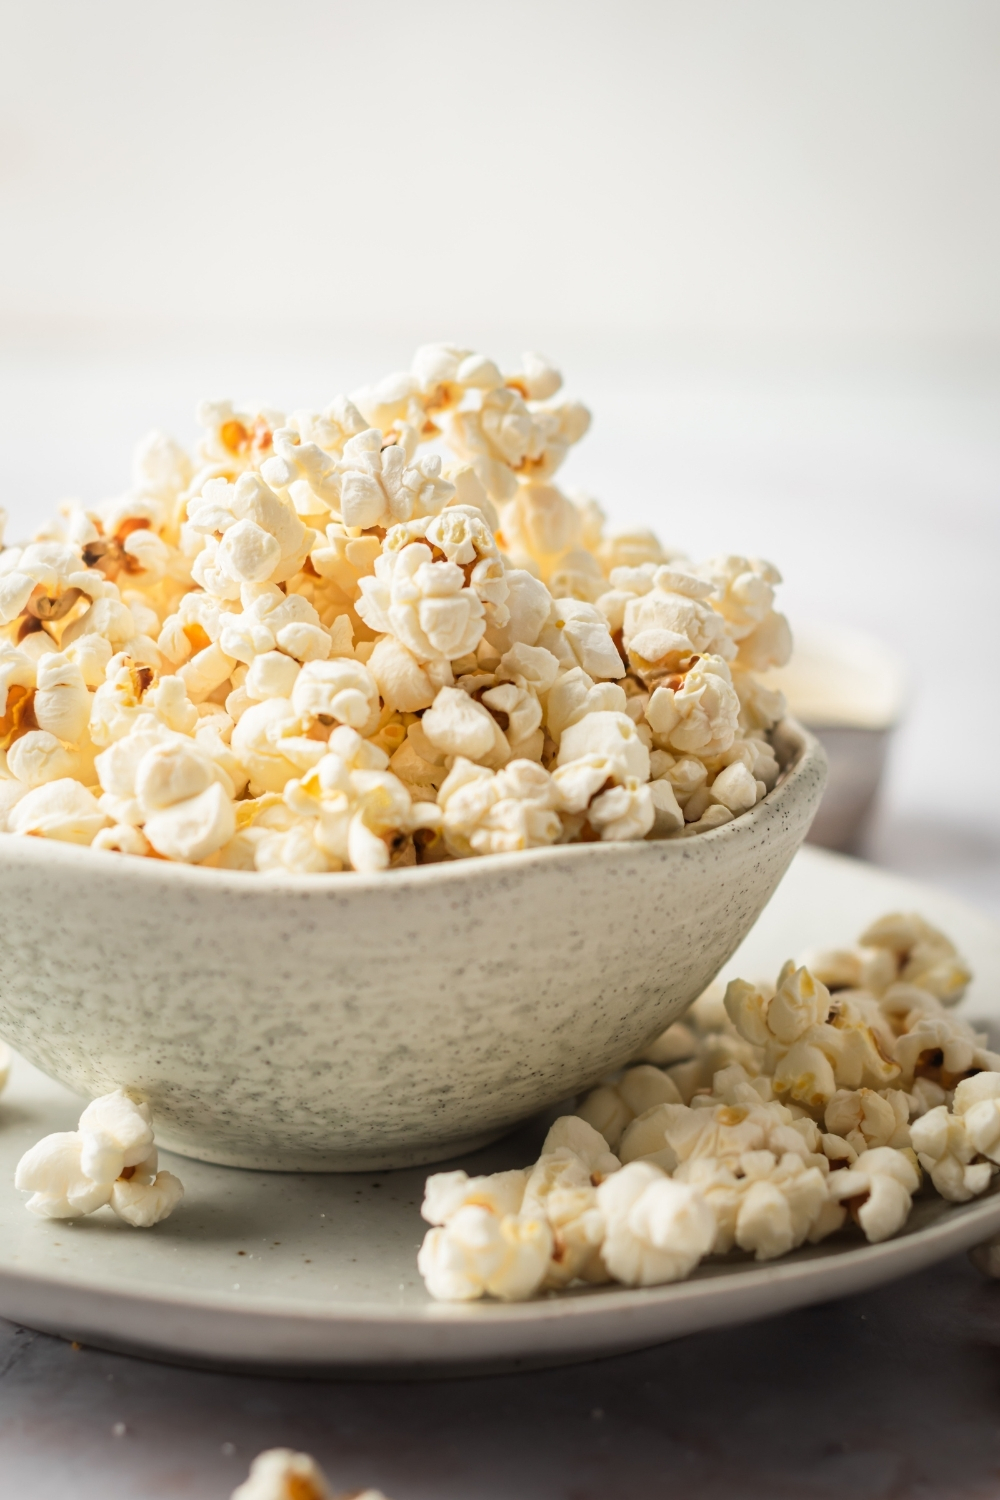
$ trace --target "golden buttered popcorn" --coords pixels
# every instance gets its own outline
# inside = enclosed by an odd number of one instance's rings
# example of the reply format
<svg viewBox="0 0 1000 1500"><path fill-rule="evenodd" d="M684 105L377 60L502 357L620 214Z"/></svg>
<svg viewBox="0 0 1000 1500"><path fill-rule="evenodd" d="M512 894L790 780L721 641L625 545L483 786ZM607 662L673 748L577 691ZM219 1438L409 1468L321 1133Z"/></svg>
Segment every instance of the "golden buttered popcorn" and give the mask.
<svg viewBox="0 0 1000 1500"><path fill-rule="evenodd" d="M251 871L375 873L401 866L576 841L687 837L718 827L748 811L775 785L780 767L769 737L785 705L753 675L787 660L789 625L773 608L777 569L763 560L724 555L699 566L644 531L609 536L595 501L571 498L553 483L562 460L590 425L586 407L560 398L560 372L536 353L506 376L492 359L448 344L421 347L410 367L317 410L290 413L213 401L198 408L203 435L193 456L158 432L139 444L129 493L91 508L71 506L30 543L0 550L0 832L61 839L120 854Z"/></svg>

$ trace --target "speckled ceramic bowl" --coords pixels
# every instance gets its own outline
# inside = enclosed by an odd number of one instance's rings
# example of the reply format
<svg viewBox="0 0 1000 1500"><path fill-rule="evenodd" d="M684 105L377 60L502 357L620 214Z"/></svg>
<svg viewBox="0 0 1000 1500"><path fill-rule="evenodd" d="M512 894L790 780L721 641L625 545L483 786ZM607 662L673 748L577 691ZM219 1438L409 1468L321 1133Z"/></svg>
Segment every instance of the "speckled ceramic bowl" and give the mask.
<svg viewBox="0 0 1000 1500"><path fill-rule="evenodd" d="M96 1096L122 1085L139 1091L152 1104L160 1144L206 1161L271 1170L366 1170L435 1161L485 1143L539 1108L558 1101L623 1063L681 1012L713 977L753 925L804 837L822 792L826 762L817 741L789 720L783 727L784 776L762 803L727 826L689 840L566 846L396 871L389 874L273 877L139 860L55 842L0 835L0 1033L34 1064L82 1095Z"/></svg>

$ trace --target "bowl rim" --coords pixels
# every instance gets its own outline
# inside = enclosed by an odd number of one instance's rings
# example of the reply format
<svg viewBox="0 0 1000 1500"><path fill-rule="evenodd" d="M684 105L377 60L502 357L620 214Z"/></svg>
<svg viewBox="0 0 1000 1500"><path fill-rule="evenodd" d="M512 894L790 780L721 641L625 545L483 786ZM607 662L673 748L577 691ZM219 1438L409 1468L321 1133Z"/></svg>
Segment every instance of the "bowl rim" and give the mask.
<svg viewBox="0 0 1000 1500"><path fill-rule="evenodd" d="M791 798L808 772L819 769L825 782L827 756L817 735L786 714L773 732L791 744L792 756L775 786L755 807L719 827L687 839L633 840L558 844L529 849L462 858L368 874L352 871L307 873L246 871L193 865L161 859L131 858L116 852L49 838L0 833L0 862L61 865L85 873L165 887L176 885L246 894L253 892L335 894L379 892L473 880L561 861L612 859L626 852L638 859L690 859L694 848L714 848L740 838L771 818Z"/></svg>

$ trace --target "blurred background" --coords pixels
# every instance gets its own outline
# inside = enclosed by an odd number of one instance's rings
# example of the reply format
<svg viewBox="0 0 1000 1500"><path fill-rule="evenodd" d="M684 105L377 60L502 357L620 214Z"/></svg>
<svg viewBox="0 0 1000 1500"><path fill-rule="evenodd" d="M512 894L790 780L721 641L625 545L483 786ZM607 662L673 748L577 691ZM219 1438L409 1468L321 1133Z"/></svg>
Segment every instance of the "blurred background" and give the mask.
<svg viewBox="0 0 1000 1500"><path fill-rule="evenodd" d="M880 805L862 846L879 861L949 886L1000 914L1000 694L995 663L1000 637L1000 9L993 0L615 0L505 0L504 4L225 0L149 5L37 0L4 7L4 84L0 104L0 492L16 540L70 494L91 502L127 485L132 443L154 424L190 442L198 397L228 394L312 407L408 361L416 343L445 338L512 362L524 348L551 354L596 420L564 471L566 483L597 495L614 525L640 521L697 556L729 551L768 556L784 571L783 605L806 642L862 631L890 651L851 645L859 675L877 659L893 699L899 663L906 686Z"/></svg>

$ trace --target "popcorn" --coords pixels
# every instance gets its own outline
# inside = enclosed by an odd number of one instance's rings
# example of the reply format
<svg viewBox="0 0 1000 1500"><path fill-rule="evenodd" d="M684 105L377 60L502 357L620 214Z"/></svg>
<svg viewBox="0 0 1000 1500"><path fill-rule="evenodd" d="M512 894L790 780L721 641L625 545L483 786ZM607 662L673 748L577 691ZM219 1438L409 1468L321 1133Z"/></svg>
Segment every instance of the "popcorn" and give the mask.
<svg viewBox="0 0 1000 1500"><path fill-rule="evenodd" d="M233 1492L230 1500L333 1500L324 1474L311 1456L288 1449L279 1448L263 1451L252 1462L248 1479ZM375 1492L369 1491L357 1500L376 1500Z"/></svg>
<svg viewBox="0 0 1000 1500"><path fill-rule="evenodd" d="M332 660L306 662L296 674L289 696L295 713L303 720L317 719L323 722L345 724L362 734L371 733L380 711L378 686L370 670L362 664L347 658L336 658Z"/></svg>
<svg viewBox="0 0 1000 1500"><path fill-rule="evenodd" d="M27 834L88 846L108 821L93 794L78 782L68 777L61 777L28 790L9 811L6 820L8 833Z"/></svg>
<svg viewBox="0 0 1000 1500"><path fill-rule="evenodd" d="M979 1072L960 1082L955 1090L951 1113L944 1103L923 1113L911 1126L911 1140L921 1165L928 1172L937 1191L949 1201L963 1202L984 1192L1000 1165L1000 1071Z"/></svg>
<svg viewBox="0 0 1000 1500"><path fill-rule="evenodd" d="M22 1157L15 1172L15 1187L32 1195L25 1206L33 1213L50 1218L78 1218L109 1204L117 1216L133 1226L148 1228L170 1215L183 1198L183 1187L174 1174L159 1170L149 1105L137 1102L121 1088L92 1102L82 1113L77 1130L48 1135Z"/></svg>
<svg viewBox="0 0 1000 1500"><path fill-rule="evenodd" d="M888 1013L898 1033L892 1049L905 1083L919 1078L930 1079L949 1089L965 1076L978 1070L995 1070L1000 1068L1000 1056L985 1047L986 1034L975 1032L967 1022L943 1009L931 994L914 987L893 985L879 1002L884 1013Z"/></svg>
<svg viewBox="0 0 1000 1500"><path fill-rule="evenodd" d="M627 1126L638 1116L662 1103L682 1103L681 1095L672 1080L657 1067L642 1065L628 1069L616 1082L599 1086L588 1093L577 1109L577 1114L599 1131L612 1149L617 1147Z"/></svg>
<svg viewBox="0 0 1000 1500"><path fill-rule="evenodd" d="M571 442L578 440L586 429L585 419L574 412L547 411L526 403L516 389L505 385L484 391L477 408L456 412L447 430L449 443L459 455L472 463L490 498L496 501L508 501L518 496L518 475L529 481L550 477L559 466Z"/></svg>
<svg viewBox="0 0 1000 1500"><path fill-rule="evenodd" d="M815 1243L843 1226L845 1211L829 1200L826 1168L808 1162L798 1150L780 1154L765 1149L741 1153L736 1164L728 1166L710 1159L696 1158L676 1172L675 1179L695 1183L715 1213L717 1225L713 1253L726 1253L735 1245L762 1260L777 1258L807 1241Z"/></svg>
<svg viewBox="0 0 1000 1500"><path fill-rule="evenodd" d="M603 841L639 839L645 837L653 827L656 815L651 789L636 778L627 777L621 785L612 787L591 800L587 809L587 820Z"/></svg>
<svg viewBox="0 0 1000 1500"><path fill-rule="evenodd" d="M369 428L346 441L341 462L340 511L345 526L365 529L376 527L388 528L419 515L436 514L455 493L455 487L441 477L441 458L433 454L412 463L415 435L406 434L402 443L386 445L378 428Z"/></svg>
<svg viewBox="0 0 1000 1500"><path fill-rule="evenodd" d="M833 986L833 993L804 965L785 964L774 986L738 980L709 990L691 1007L687 1021L676 1022L639 1054L649 1060L591 1089L578 1106L578 1123L617 1152L622 1165L589 1191L583 1169L552 1146L571 1121L558 1120L531 1175L533 1209L545 1205L547 1193L561 1204L569 1233L563 1271L551 1269L543 1285L555 1288L594 1278L601 1214L605 1224L600 1259L611 1279L633 1285L687 1276L705 1253L726 1254L736 1246L766 1261L839 1231L851 1218L873 1244L898 1232L906 1222L923 1167L941 1196L959 1203L986 1191L1000 1167L1000 1071L965 1022L947 1014L933 993L892 979L913 949L900 947L889 972L869 934L899 936L900 918L870 928L859 949L823 950L814 961ZM965 1047L969 1070L949 1094L935 1079L917 1074L907 1090L889 1086L902 1070L885 1052L929 1025L939 1026L943 1015ZM829 1072L829 1090L800 1087L807 1048ZM966 980L969 972L946 938L936 934L933 945ZM906 918L904 935L925 934L919 918ZM853 985L862 975L882 991L880 998Z"/></svg>
<svg viewBox="0 0 1000 1500"><path fill-rule="evenodd" d="M323 742L306 738L301 732L303 726L290 701L282 698L268 698L247 708L241 715L232 733L232 749L248 774L251 797L258 797L264 792L281 792L288 781L317 764L326 751Z"/></svg>
<svg viewBox="0 0 1000 1500"><path fill-rule="evenodd" d="M598 1204L607 1222L602 1256L613 1279L630 1286L656 1285L685 1278L712 1246L716 1233L715 1214L701 1193L691 1185L673 1181L651 1163L633 1162L605 1181L597 1191Z"/></svg>
<svg viewBox="0 0 1000 1500"><path fill-rule="evenodd" d="M613 642L606 620L595 606L570 598L553 599L549 620L538 635L536 643L549 651L566 670L578 666L594 680L617 679L625 676L626 669Z"/></svg>
<svg viewBox="0 0 1000 1500"><path fill-rule="evenodd" d="M367 664L377 685L384 704L390 710L408 713L416 713L431 706L436 695L436 690L429 675L404 644L391 635L384 635L376 642Z"/></svg>
<svg viewBox="0 0 1000 1500"><path fill-rule="evenodd" d="M494 773L459 755L438 793L445 842L450 852L460 857L478 853L496 853L555 844L562 833L552 778L543 768L528 760L511 760L502 771Z"/></svg>
<svg viewBox="0 0 1000 1500"><path fill-rule="evenodd" d="M599 1134L580 1119L565 1116L552 1125L535 1168L470 1179L464 1171L436 1174L428 1178L421 1215L435 1227L426 1235L417 1263L432 1296L441 1300L471 1300L488 1294L503 1300L521 1300L544 1288L561 1288L577 1280L602 1283L609 1277L600 1253L604 1240L604 1219L596 1196L601 1183L621 1166Z"/></svg>
<svg viewBox="0 0 1000 1500"><path fill-rule="evenodd" d="M631 596L625 605L622 622L623 643L630 656L649 665L651 671L657 671L656 663L666 668L672 658L693 655L717 655L730 659L736 655L736 647L721 615L707 601L714 592L711 584L675 567L663 566L651 571L651 587L647 588L632 576L624 577L617 569L611 580L612 584Z"/></svg>
<svg viewBox="0 0 1000 1500"><path fill-rule="evenodd" d="M311 1456L288 1449L272 1449L260 1453L252 1462L248 1479L233 1492L230 1500L332 1500L332 1495L324 1474ZM351 1491L351 1500L387 1500L380 1490L369 1488L362 1491Z"/></svg>
<svg viewBox="0 0 1000 1500"><path fill-rule="evenodd" d="M751 809L763 794L759 783L741 762L735 762L724 768L714 779L710 789L711 800L719 803L735 816Z"/></svg>
<svg viewBox="0 0 1000 1500"><path fill-rule="evenodd" d="M283 844L280 858L264 843L255 860L256 868L273 868L278 864L305 872L323 867L316 851L327 860L326 869L351 868L369 874L388 868L393 861L406 863L406 852L416 855L410 836L419 830L438 830L442 814L433 803L413 802L408 788L388 770L386 753L345 724L333 729L326 749L308 775L289 781L284 790L284 805L301 821L282 830L295 837ZM254 834L252 826L244 838ZM316 847L310 851L307 839Z"/></svg>
<svg viewBox="0 0 1000 1500"><path fill-rule="evenodd" d="M656 685L650 697L645 715L658 748L710 758L728 749L735 740L739 718L739 703L728 667L720 656L704 656L685 673L678 676L677 686Z"/></svg>
<svg viewBox="0 0 1000 1500"><path fill-rule="evenodd" d="M72 778L77 767L78 758L53 735L42 730L34 730L26 733L12 744L7 754L7 770L27 789L60 779Z"/></svg>
<svg viewBox="0 0 1000 1500"><path fill-rule="evenodd" d="M430 743L447 758L461 758L496 767L502 766L510 757L510 747L496 719L487 708L460 689L444 687L437 694L431 707L423 716L422 729Z"/></svg>
<svg viewBox="0 0 1000 1500"><path fill-rule="evenodd" d="M606 681L597 683L580 667L574 667L558 676L548 694L546 714L548 734L557 746L561 746L561 737L565 729L583 720L585 716L599 712L625 713L628 701L623 689L616 683Z"/></svg>
<svg viewBox="0 0 1000 1500"><path fill-rule="evenodd" d="M489 1295L503 1301L523 1300L533 1295L542 1283L553 1247L552 1232L542 1218L522 1218L516 1213L499 1214L488 1207L469 1202L450 1214L445 1223L428 1231L418 1256L418 1268L432 1296L440 1300L465 1301ZM424 1217L430 1212L425 1201Z"/></svg>
<svg viewBox="0 0 1000 1500"><path fill-rule="evenodd" d="M153 850L165 857L188 863L199 861L218 851L235 834L234 785L218 755L212 756L204 739L197 742L168 729L151 717L144 731L138 731L114 743L96 759L95 766L105 793L99 803L104 812L121 823L143 830L142 840L126 839L129 847L121 852L144 853ZM122 848L119 837L102 839L101 848Z"/></svg>
<svg viewBox="0 0 1000 1500"><path fill-rule="evenodd" d="M485 629L485 609L479 594L466 584L464 571L457 563L433 561L432 551L424 542L413 542L394 552L384 551L376 563L375 576L359 580L362 593L357 612L373 631L395 635L420 662L448 662L474 652Z"/></svg>
<svg viewBox="0 0 1000 1500"><path fill-rule="evenodd" d="M886 949L858 947L851 949L813 949L803 955L802 962L819 982L823 983L831 992L843 989L862 989L879 997L897 977L897 964Z"/></svg>
<svg viewBox="0 0 1000 1500"><path fill-rule="evenodd" d="M789 1152L811 1160L820 1142L816 1130L801 1126L788 1108L763 1096L737 1065L716 1074L714 1089L725 1076L738 1076L739 1087L722 1098L699 1096L693 1108L676 1102L659 1105L638 1116L626 1129L618 1148L623 1162L651 1159L666 1170L673 1172L696 1159L709 1159L735 1167L745 1152L769 1151L780 1157Z"/></svg>
<svg viewBox="0 0 1000 1500"><path fill-rule="evenodd" d="M601 1254L605 1236L605 1220L598 1203L594 1177L584 1160L569 1148L544 1149L541 1158L528 1177L520 1211L547 1220L553 1237L547 1271L541 1286L541 1290L558 1290L577 1282L600 1284L611 1279Z"/></svg>
<svg viewBox="0 0 1000 1500"><path fill-rule="evenodd" d="M778 571L760 560L723 556L698 565L641 531L608 537L599 505L556 486L556 470L590 425L587 409L560 396L561 375L547 358L529 353L512 373L473 349L437 343L419 348L410 367L313 410L285 413L253 404L205 402L197 414L204 430L194 457L157 431L137 447L130 490L93 506L73 505L28 545L0 549L0 828L11 835L57 837L136 857L291 873L365 871L578 841L689 838L743 816L774 788L781 771L769 737L784 703L752 676L787 649L787 627L773 604ZM963 971L939 933L896 923L870 939L882 995L896 983L921 983L942 1001L959 996ZM343 729L386 758L369 764L328 747ZM143 756L167 768L168 802L138 772ZM913 1078L929 1082L927 1059L913 1063Z"/></svg>
<svg viewBox="0 0 1000 1500"><path fill-rule="evenodd" d="M560 768L567 767L573 762L594 756L610 767L612 779L623 781L630 777L645 783L649 774L649 752L627 715L619 712L598 710L587 714L563 730L557 761Z"/></svg>
<svg viewBox="0 0 1000 1500"><path fill-rule="evenodd" d="M752 1044L766 1047L766 1065L773 1074L774 1091L813 1111L825 1109L838 1089L881 1089L900 1078L900 1065L887 1054L893 1038L882 1026L876 1003L848 998L848 991L832 1001L829 991L804 967L788 963L782 970L773 994L739 979L727 988L725 1007L737 1030Z"/></svg>
<svg viewBox="0 0 1000 1500"><path fill-rule="evenodd" d="M244 585L240 591L242 614L217 612L215 620L206 622L209 630L214 623L219 647L231 658L251 666L258 655L280 651L301 662L326 659L331 653L333 645L331 634L322 624L316 609L301 595L284 593L275 584Z"/></svg>
<svg viewBox="0 0 1000 1500"><path fill-rule="evenodd" d="M903 1152L885 1146L863 1152L851 1168L831 1174L829 1190L832 1200L849 1203L856 1220L870 1242L877 1243L895 1234L903 1227L910 1210L913 1194L919 1186L919 1174L911 1159Z"/></svg>
<svg viewBox="0 0 1000 1500"><path fill-rule="evenodd" d="M248 698L255 701L262 701L269 698L291 698L300 673L299 663L278 651L270 651L254 657L241 685Z"/></svg>
<svg viewBox="0 0 1000 1500"><path fill-rule="evenodd" d="M80 667L66 655L53 652L40 659L37 667L33 711L39 730L47 731L62 741L76 745L86 732L90 716L90 695Z"/></svg>
<svg viewBox="0 0 1000 1500"><path fill-rule="evenodd" d="M934 994L890 978L867 939L858 950L825 950L816 963L833 985L832 993L805 965L785 964L773 986L739 980L705 991L687 1015L642 1049L647 1060L603 1081L581 1100L576 1114L554 1122L532 1167L476 1178L459 1171L429 1177L422 1215L432 1224L417 1261L432 1297L464 1301L487 1295L510 1301L608 1280L631 1286L660 1284L688 1276L704 1256L742 1250L765 1262L854 1225L874 1244L901 1231L925 1170L939 1194L958 1203L985 1192L1000 1169L1000 1067L969 1071L949 1093L931 1077L916 1075L909 1090L890 1085L902 1072L885 1050L946 1013ZM458 761L452 773L455 789L489 787L510 775ZM810 1047L830 1071L830 1091L796 1088ZM884 988L880 997L852 985L863 974ZM545 768L527 763L540 796L545 793ZM969 971L952 949L953 970Z"/></svg>
<svg viewBox="0 0 1000 1500"><path fill-rule="evenodd" d="M542 1157L551 1154L559 1155L566 1150L580 1161L589 1175L592 1185L596 1187L607 1177L620 1168L621 1162L608 1148L604 1137L585 1121L574 1115L559 1117L550 1128L543 1144Z"/></svg>
<svg viewBox="0 0 1000 1500"><path fill-rule="evenodd" d="M198 863L219 850L234 836L236 824L232 805L221 785L215 782L198 795L180 801L147 817L142 830L151 847L166 858L189 863Z"/></svg>
<svg viewBox="0 0 1000 1500"><path fill-rule="evenodd" d="M897 970L895 978L928 991L944 1004L954 1004L962 997L970 977L969 971L960 960L953 945L947 937L915 914L900 914L894 913L873 924L861 937L860 944L888 952L896 960Z"/></svg>
<svg viewBox="0 0 1000 1500"><path fill-rule="evenodd" d="M507 623L501 628L494 619L487 623L486 638L500 654L519 644L534 646L549 618L552 606L552 598L546 586L529 572L519 568L504 568L508 591L505 603L509 617Z"/></svg>
<svg viewBox="0 0 1000 1500"><path fill-rule="evenodd" d="M859 1155L871 1148L890 1146L900 1149L910 1145L909 1117L910 1113L908 1097L902 1090L888 1089L881 1093L865 1088L856 1090L837 1090L826 1106L824 1118L828 1131L846 1140Z"/></svg>
<svg viewBox="0 0 1000 1500"><path fill-rule="evenodd" d="M955 1115L964 1120L966 1135L977 1151L995 1164L1000 1165L1000 1072L981 1072L959 1083L956 1087L952 1109Z"/></svg>

